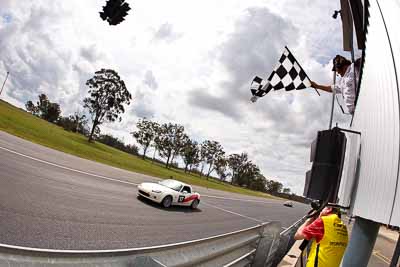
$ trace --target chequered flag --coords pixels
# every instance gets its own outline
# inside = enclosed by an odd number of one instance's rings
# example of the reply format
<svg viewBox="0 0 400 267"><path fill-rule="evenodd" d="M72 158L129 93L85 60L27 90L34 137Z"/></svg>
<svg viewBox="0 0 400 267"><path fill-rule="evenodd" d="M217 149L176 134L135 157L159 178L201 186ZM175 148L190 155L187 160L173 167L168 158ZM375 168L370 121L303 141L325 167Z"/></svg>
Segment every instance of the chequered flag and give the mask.
<svg viewBox="0 0 400 267"><path fill-rule="evenodd" d="M288 48L286 46L282 55L279 60L279 62L266 81L265 80L257 76L252 81L250 90L253 96L251 99L252 102L256 102L257 98L265 96L271 89L278 90L283 89L283 88L287 91L304 89L310 87L311 87L311 82L307 75Z"/></svg>
<svg viewBox="0 0 400 267"><path fill-rule="evenodd" d="M257 76L252 81L250 89L253 96L251 99L252 102L256 102L259 97L263 97L264 96L272 89L272 85L270 84L268 80L267 81Z"/></svg>

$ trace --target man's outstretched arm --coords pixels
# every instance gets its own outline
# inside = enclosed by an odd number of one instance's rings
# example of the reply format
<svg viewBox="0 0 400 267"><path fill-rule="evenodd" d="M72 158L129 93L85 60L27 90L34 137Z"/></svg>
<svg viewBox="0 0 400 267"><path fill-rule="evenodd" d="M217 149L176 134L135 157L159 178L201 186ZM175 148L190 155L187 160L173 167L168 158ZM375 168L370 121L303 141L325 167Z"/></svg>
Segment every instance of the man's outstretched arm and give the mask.
<svg viewBox="0 0 400 267"><path fill-rule="evenodd" d="M311 87L322 90L328 92L332 92L332 89L330 85L322 85L318 84L313 81L311 81Z"/></svg>

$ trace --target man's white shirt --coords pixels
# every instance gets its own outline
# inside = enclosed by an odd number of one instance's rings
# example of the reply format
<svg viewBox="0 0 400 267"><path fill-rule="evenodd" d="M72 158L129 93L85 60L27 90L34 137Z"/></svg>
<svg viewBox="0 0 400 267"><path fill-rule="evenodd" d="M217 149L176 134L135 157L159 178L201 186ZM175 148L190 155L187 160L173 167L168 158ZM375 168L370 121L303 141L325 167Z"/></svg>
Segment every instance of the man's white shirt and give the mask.
<svg viewBox="0 0 400 267"><path fill-rule="evenodd" d="M342 94L344 98L344 102L348 109L351 114L352 114L354 113L355 103L354 104L356 92L355 94L355 78L357 81L358 74L356 70L356 75L354 75L354 64L351 64L347 69L343 77L337 82L335 86L333 84L331 87L332 91L334 90L336 94L340 93Z"/></svg>

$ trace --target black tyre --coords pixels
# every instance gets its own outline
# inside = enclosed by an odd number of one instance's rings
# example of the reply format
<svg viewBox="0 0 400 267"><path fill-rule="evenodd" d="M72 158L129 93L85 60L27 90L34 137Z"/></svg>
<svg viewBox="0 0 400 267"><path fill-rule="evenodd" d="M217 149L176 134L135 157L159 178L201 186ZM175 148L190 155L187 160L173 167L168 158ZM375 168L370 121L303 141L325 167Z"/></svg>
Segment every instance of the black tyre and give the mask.
<svg viewBox="0 0 400 267"><path fill-rule="evenodd" d="M193 209L197 209L200 202L198 199L197 199L193 200L193 201L191 205L192 210Z"/></svg>
<svg viewBox="0 0 400 267"><path fill-rule="evenodd" d="M169 208L172 204L172 198L171 196L166 196L163 200L162 202L162 206L165 208Z"/></svg>

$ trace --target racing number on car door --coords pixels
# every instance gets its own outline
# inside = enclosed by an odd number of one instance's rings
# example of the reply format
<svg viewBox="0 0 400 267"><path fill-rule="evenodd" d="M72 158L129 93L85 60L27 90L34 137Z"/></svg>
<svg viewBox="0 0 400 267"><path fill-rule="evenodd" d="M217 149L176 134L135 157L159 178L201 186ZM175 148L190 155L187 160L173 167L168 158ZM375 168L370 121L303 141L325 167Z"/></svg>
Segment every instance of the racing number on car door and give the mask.
<svg viewBox="0 0 400 267"><path fill-rule="evenodd" d="M183 202L185 198L185 196L184 195L180 195L178 199L178 202Z"/></svg>

